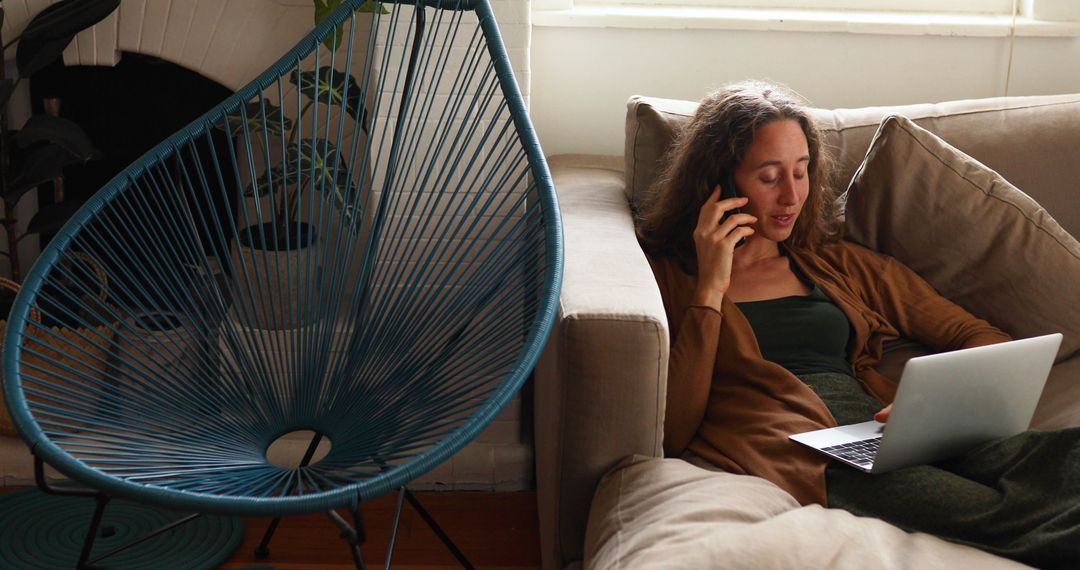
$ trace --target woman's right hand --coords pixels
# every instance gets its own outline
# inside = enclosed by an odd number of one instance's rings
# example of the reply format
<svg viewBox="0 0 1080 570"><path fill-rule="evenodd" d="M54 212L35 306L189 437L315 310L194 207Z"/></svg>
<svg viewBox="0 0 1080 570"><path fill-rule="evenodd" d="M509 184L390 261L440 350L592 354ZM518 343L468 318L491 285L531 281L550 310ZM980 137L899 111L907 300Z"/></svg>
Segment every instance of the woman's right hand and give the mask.
<svg viewBox="0 0 1080 570"><path fill-rule="evenodd" d="M742 238L751 236L755 231L747 225L757 221L756 217L749 214L733 214L724 220L724 213L747 204L748 198L738 197L721 200L721 189L718 185L700 209L698 223L693 233L698 265L697 287L695 293L693 303L711 307L719 311L721 302L730 285L732 261L736 245Z"/></svg>

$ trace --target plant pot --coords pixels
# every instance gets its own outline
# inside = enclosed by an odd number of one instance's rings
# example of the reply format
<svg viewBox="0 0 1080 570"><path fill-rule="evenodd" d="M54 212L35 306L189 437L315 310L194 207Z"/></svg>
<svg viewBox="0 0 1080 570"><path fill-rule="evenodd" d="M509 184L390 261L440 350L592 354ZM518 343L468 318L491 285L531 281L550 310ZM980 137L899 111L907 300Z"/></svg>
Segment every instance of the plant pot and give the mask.
<svg viewBox="0 0 1080 570"><path fill-rule="evenodd" d="M306 223L291 223L286 232L276 225L267 223L251 226L241 230L232 247L231 256L231 284L229 292L232 300L231 318L244 326L267 330L293 329L305 326L315 318L310 306L315 300L311 290L319 281L321 255L317 235L311 225Z"/></svg>
<svg viewBox="0 0 1080 570"><path fill-rule="evenodd" d="M138 416L138 408L146 405L165 406L178 410L177 417L186 415L179 411L186 407L198 407L202 401L178 399L177 395L194 393L185 386L194 383L204 388L193 392L204 393L209 399L216 371L208 331L182 316L165 311L150 311L127 319L119 327L107 365L107 378L111 388L110 395L101 405L115 412L119 418ZM169 387L182 384L186 387L179 389Z"/></svg>

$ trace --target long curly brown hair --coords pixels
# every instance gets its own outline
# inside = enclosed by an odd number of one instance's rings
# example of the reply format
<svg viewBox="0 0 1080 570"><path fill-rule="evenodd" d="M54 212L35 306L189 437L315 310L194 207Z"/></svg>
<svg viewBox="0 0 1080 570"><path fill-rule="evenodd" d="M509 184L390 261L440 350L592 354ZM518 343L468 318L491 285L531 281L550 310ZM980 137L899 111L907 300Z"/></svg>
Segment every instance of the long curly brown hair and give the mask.
<svg viewBox="0 0 1080 570"><path fill-rule="evenodd" d="M637 212L637 233L643 248L650 256L674 258L689 273L696 274L696 251L692 235L698 220L699 210L724 174L737 169L753 142L757 129L776 120L796 120L807 138L810 159L808 166L810 191L802 211L785 245L797 248L810 248L840 238L840 226L836 210L836 191L831 185L832 161L823 147L821 136L801 98L780 86L763 82L753 81L730 85L708 95L701 101L695 114L678 136L665 157L663 167L651 192Z"/></svg>

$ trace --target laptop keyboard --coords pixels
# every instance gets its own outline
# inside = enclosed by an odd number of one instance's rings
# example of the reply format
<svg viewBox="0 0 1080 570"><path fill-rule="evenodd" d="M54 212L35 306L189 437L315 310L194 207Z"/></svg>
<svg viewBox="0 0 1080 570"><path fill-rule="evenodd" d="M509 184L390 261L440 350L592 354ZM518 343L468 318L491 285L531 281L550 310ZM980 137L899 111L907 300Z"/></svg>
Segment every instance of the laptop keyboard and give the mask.
<svg viewBox="0 0 1080 570"><path fill-rule="evenodd" d="M823 451L866 468L870 468L880 445L881 437L879 436L873 438L839 445L822 448Z"/></svg>

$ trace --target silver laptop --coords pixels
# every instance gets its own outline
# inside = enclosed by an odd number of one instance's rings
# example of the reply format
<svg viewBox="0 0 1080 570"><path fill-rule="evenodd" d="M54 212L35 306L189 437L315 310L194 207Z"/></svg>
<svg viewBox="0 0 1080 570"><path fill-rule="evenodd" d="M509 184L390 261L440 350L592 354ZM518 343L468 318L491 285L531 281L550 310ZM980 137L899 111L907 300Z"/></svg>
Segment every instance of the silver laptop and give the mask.
<svg viewBox="0 0 1080 570"><path fill-rule="evenodd" d="M987 441L1020 433L1028 428L1062 338L1060 333L914 358L906 363L887 424L872 421L791 435L790 439L808 446L866 472L878 473L949 458Z"/></svg>

